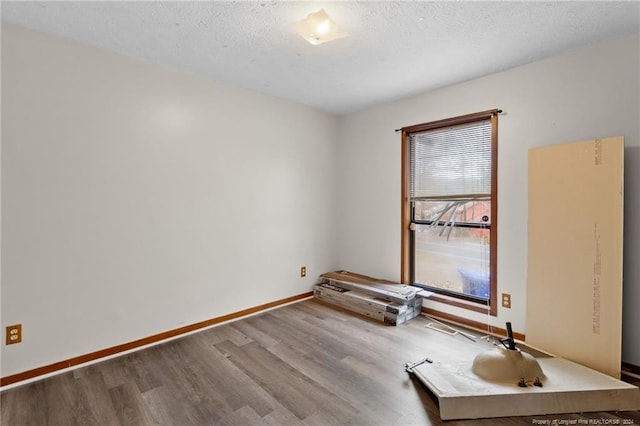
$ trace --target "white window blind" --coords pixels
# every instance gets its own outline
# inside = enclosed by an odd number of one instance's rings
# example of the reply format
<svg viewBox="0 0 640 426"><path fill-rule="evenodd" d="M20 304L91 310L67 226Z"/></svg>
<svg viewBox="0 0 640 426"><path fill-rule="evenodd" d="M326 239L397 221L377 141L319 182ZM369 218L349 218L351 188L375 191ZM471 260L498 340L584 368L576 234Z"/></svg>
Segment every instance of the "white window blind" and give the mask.
<svg viewBox="0 0 640 426"><path fill-rule="evenodd" d="M463 198L483 196L491 196L492 128L490 120L485 120L466 124L414 133L409 135L410 154L410 196L412 201L435 199L443 197L452 198Z"/></svg>

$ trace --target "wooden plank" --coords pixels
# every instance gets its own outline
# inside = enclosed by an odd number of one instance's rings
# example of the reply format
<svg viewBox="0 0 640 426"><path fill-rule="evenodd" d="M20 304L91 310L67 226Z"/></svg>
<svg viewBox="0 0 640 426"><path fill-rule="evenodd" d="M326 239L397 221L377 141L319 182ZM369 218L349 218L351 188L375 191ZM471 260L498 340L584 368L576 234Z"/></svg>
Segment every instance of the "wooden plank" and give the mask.
<svg viewBox="0 0 640 426"><path fill-rule="evenodd" d="M624 145L622 136L533 149L529 151L529 181L527 310L526 325L527 343L597 370L616 378L620 378L622 329L622 259L623 183L623 165Z"/></svg>
<svg viewBox="0 0 640 426"><path fill-rule="evenodd" d="M417 291L412 289L408 286L403 286L408 288L406 289L400 289L397 291L391 291L386 288L375 284L364 284L330 278L323 277L323 281L335 286L368 294L385 300L402 304L410 304L415 302Z"/></svg>
<svg viewBox="0 0 640 426"><path fill-rule="evenodd" d="M406 321L407 316L403 316L398 319L397 315L386 313L378 309L370 307L364 307L352 304L347 301L327 296L326 294L319 292L315 294L317 299L332 305L345 309L349 311L389 325L398 325Z"/></svg>
<svg viewBox="0 0 640 426"><path fill-rule="evenodd" d="M371 277L346 271L337 271L335 272L328 272L321 275L322 278L338 281L364 285L393 293L397 293L404 296L408 295L412 295L421 289L415 287L386 280Z"/></svg>
<svg viewBox="0 0 640 426"><path fill-rule="evenodd" d="M152 424L153 419L138 389L134 383L127 383L111 389L109 391L120 425L129 425Z"/></svg>
<svg viewBox="0 0 640 426"><path fill-rule="evenodd" d="M328 272L321 275L325 277L361 283L369 283L388 284L398 286L403 286L405 285L393 281L381 279L369 276L348 271L340 270L342 271Z"/></svg>
<svg viewBox="0 0 640 426"><path fill-rule="evenodd" d="M272 395L276 396L279 402L301 420L311 415L318 409L318 405L329 408L345 419L350 418L351 423L356 420L354 408L347 402L339 398L311 379L302 372L292 367L273 353L254 343L247 344L240 348L229 342L223 342L214 346L228 356L229 360L248 375L254 382L258 383Z"/></svg>
<svg viewBox="0 0 640 426"><path fill-rule="evenodd" d="M335 297L350 301L351 303L365 307L372 307L393 314L402 315L414 310L414 307L407 304L400 304L396 302L390 302L386 300L362 293L337 287L328 283L322 283L314 286L314 296L317 290L324 292ZM421 299L417 298L416 305L421 305Z"/></svg>

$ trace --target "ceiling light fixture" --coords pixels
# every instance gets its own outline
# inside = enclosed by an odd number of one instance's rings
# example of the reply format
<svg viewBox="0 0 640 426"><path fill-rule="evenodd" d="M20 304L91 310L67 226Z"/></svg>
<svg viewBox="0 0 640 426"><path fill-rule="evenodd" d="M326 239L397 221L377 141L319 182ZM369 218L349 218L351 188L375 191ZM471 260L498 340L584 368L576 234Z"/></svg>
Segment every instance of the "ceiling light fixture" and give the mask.
<svg viewBox="0 0 640 426"><path fill-rule="evenodd" d="M323 9L322 9L317 12L309 14L306 18L295 23L295 28L298 34L313 45L317 45L340 38L347 36L348 34L340 29L331 19Z"/></svg>

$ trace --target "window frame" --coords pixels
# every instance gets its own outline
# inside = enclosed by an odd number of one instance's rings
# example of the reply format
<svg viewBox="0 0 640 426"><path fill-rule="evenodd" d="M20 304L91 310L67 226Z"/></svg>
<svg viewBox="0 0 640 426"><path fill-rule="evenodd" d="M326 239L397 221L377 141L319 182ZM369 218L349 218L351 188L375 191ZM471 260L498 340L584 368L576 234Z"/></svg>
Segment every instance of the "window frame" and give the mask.
<svg viewBox="0 0 640 426"><path fill-rule="evenodd" d="M410 154L409 138L410 134L487 120L491 122L491 202L490 251L490 296L488 305L473 302L463 296L444 291L435 293L429 299L435 301L463 308L482 313L487 313L492 316L497 316L498 293L497 278L498 228L498 189L497 185L498 147L498 114L503 111L496 109L484 111L405 127L401 129L401 157L402 161L401 170L401 283L410 284L413 252L413 233L411 229L412 209L410 175Z"/></svg>

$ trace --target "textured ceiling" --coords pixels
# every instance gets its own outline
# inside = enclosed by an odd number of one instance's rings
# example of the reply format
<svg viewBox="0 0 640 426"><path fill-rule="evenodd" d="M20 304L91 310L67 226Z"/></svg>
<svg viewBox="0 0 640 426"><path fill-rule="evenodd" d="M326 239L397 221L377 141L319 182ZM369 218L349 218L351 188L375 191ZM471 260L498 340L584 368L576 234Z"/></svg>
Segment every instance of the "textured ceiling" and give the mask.
<svg viewBox="0 0 640 426"><path fill-rule="evenodd" d="M531 62L566 51L638 33L640 25L640 2L630 2L277 2L262 1L206 2L2 2L2 19L150 61L186 70L190 72L304 104L335 114L346 114L386 101L430 90ZM322 7L350 36L327 44L311 46L294 32L293 23Z"/></svg>

